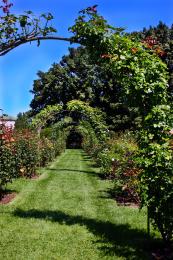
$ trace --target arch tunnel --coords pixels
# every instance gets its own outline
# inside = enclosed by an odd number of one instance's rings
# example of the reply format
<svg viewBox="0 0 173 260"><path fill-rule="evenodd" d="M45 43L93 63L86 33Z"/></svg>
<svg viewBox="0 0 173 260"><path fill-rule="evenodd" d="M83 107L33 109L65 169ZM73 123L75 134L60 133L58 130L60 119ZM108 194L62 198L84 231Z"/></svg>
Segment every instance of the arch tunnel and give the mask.
<svg viewBox="0 0 173 260"><path fill-rule="evenodd" d="M66 144L66 148L69 149L81 149L82 147L83 136L78 132L74 129L71 129L69 135L67 137Z"/></svg>

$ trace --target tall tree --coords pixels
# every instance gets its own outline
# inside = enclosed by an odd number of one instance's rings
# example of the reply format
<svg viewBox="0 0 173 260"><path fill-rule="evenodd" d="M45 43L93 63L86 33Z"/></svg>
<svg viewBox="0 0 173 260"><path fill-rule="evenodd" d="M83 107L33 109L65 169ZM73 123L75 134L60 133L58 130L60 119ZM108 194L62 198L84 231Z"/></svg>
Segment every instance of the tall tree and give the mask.
<svg viewBox="0 0 173 260"><path fill-rule="evenodd" d="M22 112L18 113L17 118L15 122L15 129L19 130L24 129L26 129L30 127L29 118L27 113L20 113Z"/></svg>
<svg viewBox="0 0 173 260"><path fill-rule="evenodd" d="M31 112L32 115L36 114L42 109L48 105L59 104L63 104L65 109L66 103L71 100L76 99L89 102L92 106L101 108L103 112L106 112L107 116L107 122L112 129L122 129L131 127L134 123L134 118L135 118L137 109L133 109L126 106L125 101L120 98L120 94L121 90L117 84L115 77L112 76L112 73L105 70L104 66L100 66L92 63L85 48L80 47L76 49L72 48L69 49L69 54L63 57L59 64L54 63L47 73L39 71L37 75L39 78L34 81L33 88L31 92L34 96L30 105L32 109Z"/></svg>

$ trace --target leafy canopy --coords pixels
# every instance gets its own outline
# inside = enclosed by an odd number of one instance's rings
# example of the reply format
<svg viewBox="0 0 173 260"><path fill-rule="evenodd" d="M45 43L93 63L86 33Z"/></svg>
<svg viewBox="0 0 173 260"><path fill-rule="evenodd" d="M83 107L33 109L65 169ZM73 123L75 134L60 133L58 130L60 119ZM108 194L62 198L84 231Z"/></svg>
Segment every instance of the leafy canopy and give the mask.
<svg viewBox="0 0 173 260"><path fill-rule="evenodd" d="M168 242L172 238L173 232L172 211L173 195L172 191L173 184L172 163L173 159L172 152L169 145L169 136L170 124L169 120L170 108L168 104L168 74L166 65L160 60L155 51L147 50L145 46L139 42L133 41L127 36L124 35L115 28L112 28L101 16L97 14L97 10L89 8L82 11L82 16L78 17L75 24L71 29L74 34L74 39L87 47L93 61L104 64L105 68L112 73L121 87L124 99L129 105L138 105L142 119L142 128L140 132L138 141L140 149L138 159L138 164L143 169L140 175L141 187L141 196L143 205L147 205L149 210L149 216L160 231L164 240Z"/></svg>

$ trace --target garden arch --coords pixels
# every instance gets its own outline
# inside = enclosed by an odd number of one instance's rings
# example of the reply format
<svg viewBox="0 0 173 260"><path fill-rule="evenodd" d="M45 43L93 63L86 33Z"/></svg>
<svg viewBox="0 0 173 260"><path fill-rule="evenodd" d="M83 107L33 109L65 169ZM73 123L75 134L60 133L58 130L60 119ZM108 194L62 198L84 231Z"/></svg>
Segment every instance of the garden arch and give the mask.
<svg viewBox="0 0 173 260"><path fill-rule="evenodd" d="M94 108L92 107L87 103L82 101L76 100L72 100L67 103L67 107L66 111L70 112L74 112L75 111L81 113L92 126L97 135L100 140L104 140L107 138L108 134L108 130L106 124L104 120L103 114L98 108ZM63 112L64 110L62 105L54 105L52 106L48 106L42 110L33 118L32 123L32 125L35 129L35 127L39 130L46 125L47 122L53 120L57 117L57 115Z"/></svg>
<svg viewBox="0 0 173 260"><path fill-rule="evenodd" d="M169 136L170 124L170 106L168 100L167 86L168 84L168 74L165 65L152 49L147 49L146 45L138 42L121 33L121 31L111 26L99 15L95 9L87 9L82 11L75 24L70 29L74 35L73 40L85 46L89 51L91 59L94 63L103 64L106 71L111 72L113 77L115 77L117 82L121 88L121 95L120 100L130 106L134 107L138 107L141 117L141 127L138 137L138 141L140 152L137 161L142 170L140 177L140 184L142 205L147 205L149 210L149 216L157 226L165 241L169 241L173 234L173 225L171 224L172 230L170 231L170 222L173 211L172 207L173 199L172 186L173 188L172 167L173 155L169 145L170 135ZM98 121L96 120L98 126Z"/></svg>
<svg viewBox="0 0 173 260"><path fill-rule="evenodd" d="M171 216L173 215L173 195L172 191L173 181L172 165L173 157L169 144L170 116L170 107L168 101L167 87L168 75L165 63L164 65L152 49L147 50L146 46L139 43L122 34L120 29L114 28L107 23L104 18L97 14L96 7L91 7L80 12L80 16L76 20L75 25L70 28L71 32L75 35L70 39L66 39L86 46L94 63L103 63L106 71L111 71L112 75L117 79L117 83L121 86L122 92L121 99L128 104L139 108L142 119L142 127L138 138L138 142L140 149L140 155L138 159L138 163L143 170L141 176L141 193L143 205L147 205L149 209L150 215L159 229L164 239L168 242L173 233L173 220L170 225ZM21 44L33 40L37 40L39 46L41 38L19 38L17 43L11 42L10 34L6 42L1 44L0 54L2 55ZM44 109L35 119L35 126L42 126L47 120L52 118L62 108L54 106L55 112L51 107L48 114ZM88 117L91 121L96 132L99 133L102 139L106 138L106 128L100 125L97 116L95 117L91 110L86 110ZM21 28L28 24L26 18L19 21ZM46 28L49 33L53 31L52 28ZM82 109L82 106L77 106L75 109ZM51 15L45 20L52 20ZM9 29L8 19L7 22L7 29ZM14 24L12 23L11 29Z"/></svg>

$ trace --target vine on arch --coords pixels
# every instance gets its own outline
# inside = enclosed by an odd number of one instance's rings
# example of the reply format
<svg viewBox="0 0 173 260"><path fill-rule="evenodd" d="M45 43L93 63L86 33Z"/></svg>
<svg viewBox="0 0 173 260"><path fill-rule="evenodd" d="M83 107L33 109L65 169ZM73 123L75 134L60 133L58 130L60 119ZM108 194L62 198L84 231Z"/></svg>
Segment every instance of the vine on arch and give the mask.
<svg viewBox="0 0 173 260"><path fill-rule="evenodd" d="M49 120L50 120L50 121L54 119L57 114L58 113L62 111L62 105L57 104L57 105L50 106L52 105L50 105L40 111L41 112L37 114L32 120L32 126L37 128L38 129L44 127Z"/></svg>
<svg viewBox="0 0 173 260"><path fill-rule="evenodd" d="M96 133L97 137L101 140L103 141L107 139L105 138L108 138L108 131L104 118L104 114L100 109L91 107L88 103L78 100L72 100L67 103L67 109L70 111L77 111L84 115L90 123Z"/></svg>
<svg viewBox="0 0 173 260"><path fill-rule="evenodd" d="M92 108L94 107L89 106L89 104L85 102L77 100L72 100L67 103L67 110L69 113L73 111L80 112L82 117L87 118L96 132L97 136L103 140L108 137L107 136L108 130L105 122L104 119L103 113L97 108ZM32 122L32 126L37 128L38 129L44 127L49 120L51 121L52 120L56 118L59 113L63 112L63 106L58 104L52 106L50 105L45 108L33 118Z"/></svg>
<svg viewBox="0 0 173 260"><path fill-rule="evenodd" d="M60 40L72 42L73 41L69 38L52 35L57 31L51 24L53 17L51 13L46 13L39 15L41 16L37 16L31 11L27 11L23 13L25 14L18 15L11 13L11 9L13 5L9 0L1 0L2 5L0 7L0 56L4 55L13 49L23 44L30 42L36 41L39 47L41 40Z"/></svg>
<svg viewBox="0 0 173 260"><path fill-rule="evenodd" d="M80 121L78 126L76 127L78 132L83 136L83 140L82 145L83 149L91 156L95 159L98 164L98 156L99 152L103 150L107 144L105 138L103 143L103 141L98 134L98 132L92 127L91 123L86 120L81 120L83 121Z"/></svg>
<svg viewBox="0 0 173 260"><path fill-rule="evenodd" d="M91 155L96 158L99 151L104 147L109 136L108 130L106 124L104 120L104 114L99 110L101 109L91 107L88 103L81 101L77 100L73 100L68 102L66 107L66 112L68 111L70 116L70 112L77 112L81 114L81 119L76 127L76 130L81 133L84 138L83 143L83 148ZM33 127L40 129L46 126L47 122L55 119L59 114L63 112L63 106L59 105L52 106L48 106L45 108L33 118L32 123ZM57 130L57 126L61 127L61 131L67 127L69 125L70 127L71 122L67 122L64 120L57 123L53 128L55 129L54 134Z"/></svg>
<svg viewBox="0 0 173 260"><path fill-rule="evenodd" d="M140 175L142 206L146 205L149 210L149 216L160 231L164 240L168 242L171 240L173 233L173 222L172 218L173 212L173 177L172 164L173 158L169 143L170 135L169 137L170 124L169 120L170 110L168 103L168 96L167 92L168 82L168 75L166 66L153 51L149 50L141 43L135 42L118 30L109 25L100 15L98 15L96 10L88 9L84 9L76 20L76 24L69 29L74 33L74 41L77 41L87 47L94 63L104 63L105 67L108 71L111 70L118 83L122 87L123 98L125 103L138 107L142 118L142 129L141 127L138 141L140 150L137 161L142 169L142 173Z"/></svg>

